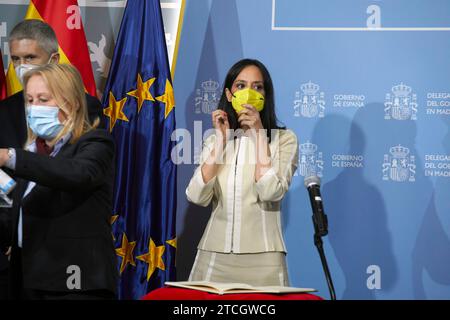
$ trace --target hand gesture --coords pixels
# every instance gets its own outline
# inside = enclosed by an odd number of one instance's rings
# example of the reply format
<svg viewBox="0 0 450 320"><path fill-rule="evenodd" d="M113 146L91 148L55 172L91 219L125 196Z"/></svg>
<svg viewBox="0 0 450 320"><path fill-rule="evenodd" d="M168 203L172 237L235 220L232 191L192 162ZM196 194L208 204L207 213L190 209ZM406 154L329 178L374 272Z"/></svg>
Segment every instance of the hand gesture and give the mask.
<svg viewBox="0 0 450 320"><path fill-rule="evenodd" d="M213 126L216 130L216 136L219 141L221 141L225 143L228 137L230 126L228 120L228 116L226 112L222 110L215 110L212 114L212 118Z"/></svg>
<svg viewBox="0 0 450 320"><path fill-rule="evenodd" d="M240 124L241 128L246 128L258 130L263 128L259 112L251 105L247 104L243 105L244 109L238 113L238 121Z"/></svg>

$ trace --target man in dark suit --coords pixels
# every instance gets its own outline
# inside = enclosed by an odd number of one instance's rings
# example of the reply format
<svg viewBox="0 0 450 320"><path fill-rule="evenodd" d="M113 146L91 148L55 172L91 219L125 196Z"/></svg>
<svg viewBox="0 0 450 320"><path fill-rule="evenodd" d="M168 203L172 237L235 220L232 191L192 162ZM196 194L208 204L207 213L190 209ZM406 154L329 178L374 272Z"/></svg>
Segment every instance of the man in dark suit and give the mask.
<svg viewBox="0 0 450 320"><path fill-rule="evenodd" d="M52 28L47 24L39 20L24 20L15 26L11 32L9 38L9 47L11 59L13 63L18 77L21 80L25 72L36 66L52 63L59 63L58 44L56 36ZM22 148L26 142L27 134L27 128L25 112L23 90L3 100L0 103L0 148L5 147ZM12 233L9 229L11 224L10 211L0 207L0 299L5 297L7 288L5 283L7 278L8 260L4 253L8 246L8 236ZM89 117L92 123L97 117L101 119L99 128L105 128L105 122L102 116L102 108L101 104L97 98L86 94Z"/></svg>

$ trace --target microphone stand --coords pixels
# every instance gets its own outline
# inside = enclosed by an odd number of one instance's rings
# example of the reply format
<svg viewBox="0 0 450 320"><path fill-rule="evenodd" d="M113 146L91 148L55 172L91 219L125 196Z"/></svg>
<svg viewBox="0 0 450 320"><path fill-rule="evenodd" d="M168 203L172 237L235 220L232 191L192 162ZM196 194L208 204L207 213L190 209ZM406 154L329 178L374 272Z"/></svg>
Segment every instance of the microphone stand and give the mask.
<svg viewBox="0 0 450 320"><path fill-rule="evenodd" d="M319 233L319 228L313 216L313 223L315 231L314 236L314 243L318 250L321 261L325 275L330 294L331 301L332 300L336 300L335 290L333 284L332 279L328 266L323 246L322 236L324 236L328 233L320 232Z"/></svg>

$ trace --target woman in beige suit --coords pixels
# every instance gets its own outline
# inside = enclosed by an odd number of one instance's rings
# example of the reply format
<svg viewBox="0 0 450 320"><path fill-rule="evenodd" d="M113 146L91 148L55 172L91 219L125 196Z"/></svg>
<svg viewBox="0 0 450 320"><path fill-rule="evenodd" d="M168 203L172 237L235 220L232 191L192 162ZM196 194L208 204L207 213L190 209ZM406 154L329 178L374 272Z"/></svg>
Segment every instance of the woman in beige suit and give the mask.
<svg viewBox="0 0 450 320"><path fill-rule="evenodd" d="M271 77L264 65L257 60L245 59L234 64L226 76L224 88L218 108L212 115L212 121L216 132L204 141L200 162L186 190L189 201L201 206L207 206L212 202L212 213L199 245L195 261L190 274L190 280L197 280L246 283L257 286L272 285L289 286L286 262L286 248L283 238L280 213L281 202L288 189L298 161L298 143L296 135L291 131L278 126L274 108L274 93Z"/></svg>

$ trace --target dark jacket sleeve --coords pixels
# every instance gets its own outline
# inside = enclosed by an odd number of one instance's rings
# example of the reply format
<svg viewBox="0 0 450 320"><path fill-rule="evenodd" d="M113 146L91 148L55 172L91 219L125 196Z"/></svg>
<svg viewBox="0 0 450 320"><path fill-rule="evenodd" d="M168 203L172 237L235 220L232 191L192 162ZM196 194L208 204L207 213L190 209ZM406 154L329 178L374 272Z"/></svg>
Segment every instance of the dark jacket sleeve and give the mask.
<svg viewBox="0 0 450 320"><path fill-rule="evenodd" d="M6 250L9 245L10 247L10 241L12 237L12 226L10 210L6 208L0 208L0 254L2 254L7 251Z"/></svg>
<svg viewBox="0 0 450 320"><path fill-rule="evenodd" d="M89 119L91 123L95 123L93 122L98 118L100 121L98 128L103 129L107 128L106 127L106 121L105 117L103 113L103 108L99 100L95 97L88 94L86 94L86 98L88 113Z"/></svg>
<svg viewBox="0 0 450 320"><path fill-rule="evenodd" d="M17 148L22 148L26 141L27 135L27 129L25 113L23 91L21 91L1 101L0 102L0 148L12 147Z"/></svg>
<svg viewBox="0 0 450 320"><path fill-rule="evenodd" d="M16 149L16 162L15 175L26 180L33 181L40 185L64 191L89 191L94 189L103 183L106 175L113 164L114 154L114 142L112 137L104 130L94 130L82 136L76 144L77 149L73 157L59 156L51 157L22 150Z"/></svg>

